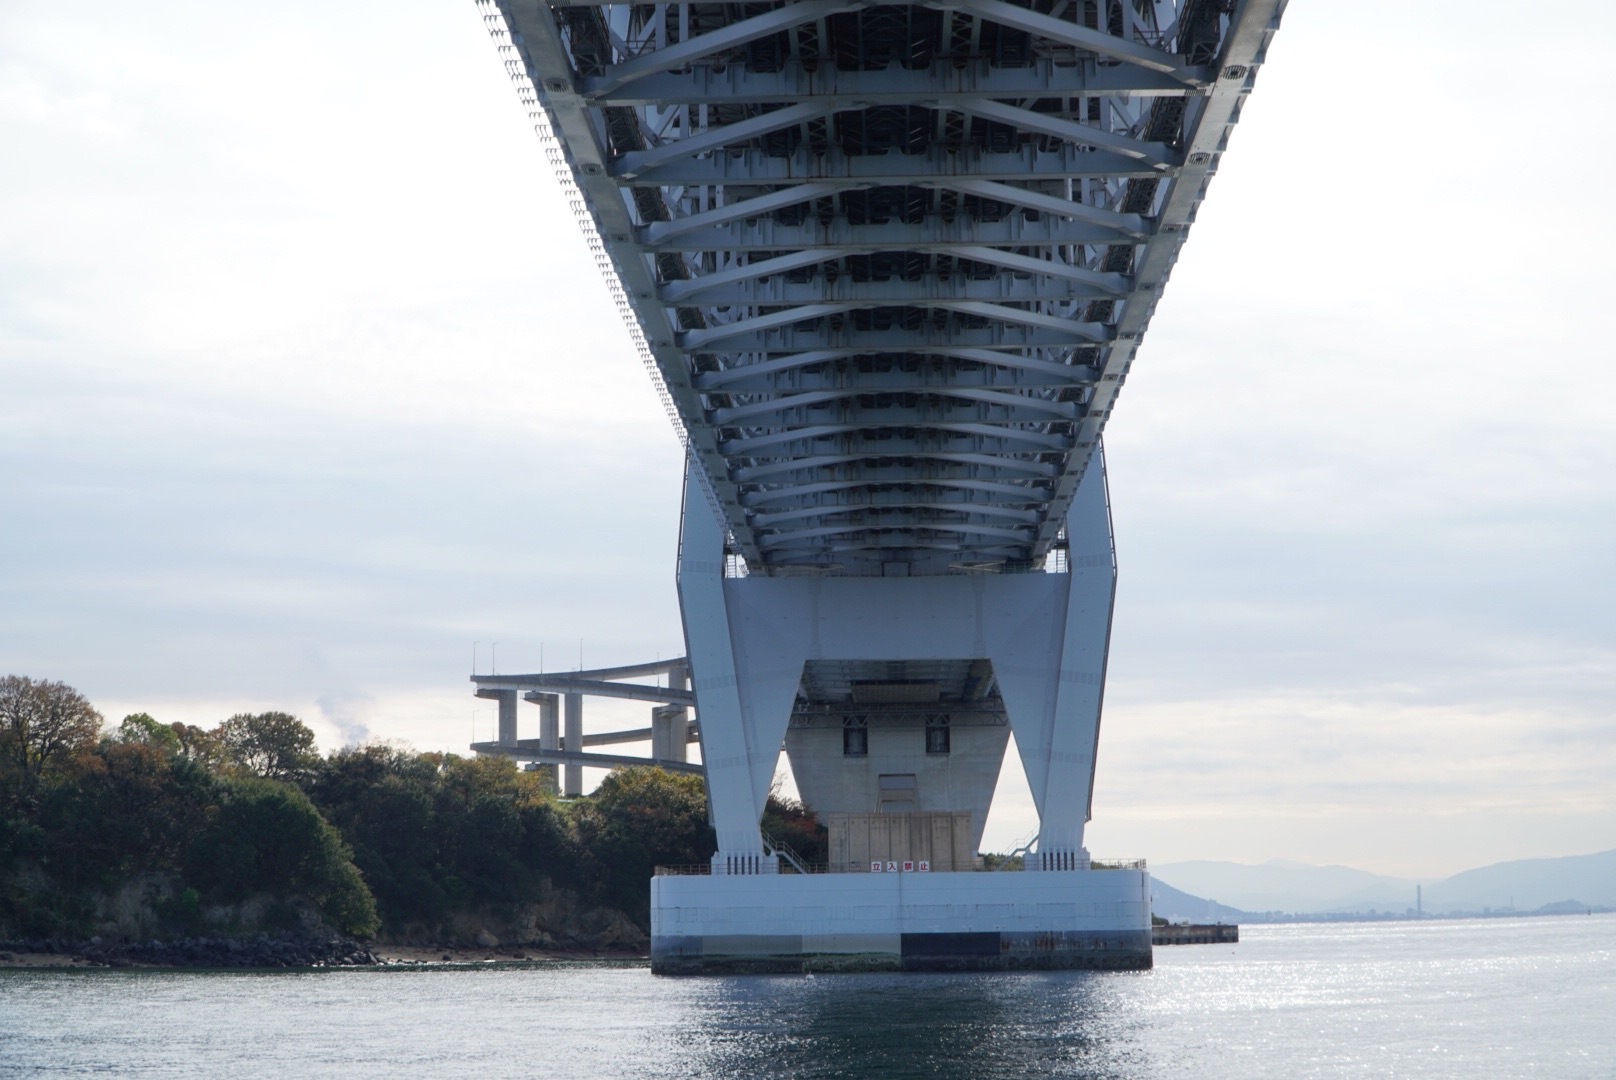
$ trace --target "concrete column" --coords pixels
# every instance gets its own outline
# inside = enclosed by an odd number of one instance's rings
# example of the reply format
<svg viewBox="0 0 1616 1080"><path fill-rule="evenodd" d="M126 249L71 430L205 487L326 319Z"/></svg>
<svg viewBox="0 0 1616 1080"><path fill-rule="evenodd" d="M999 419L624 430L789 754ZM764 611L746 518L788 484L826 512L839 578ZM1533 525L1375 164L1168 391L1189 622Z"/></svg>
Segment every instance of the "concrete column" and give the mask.
<svg viewBox="0 0 1616 1080"><path fill-rule="evenodd" d="M564 696L564 722L565 726L562 749L573 752L581 752L583 748L583 694L567 692ZM567 797L581 796L583 792L582 765L570 764L563 765L563 777L562 794Z"/></svg>
<svg viewBox="0 0 1616 1080"><path fill-rule="evenodd" d="M524 699L539 706L540 712L540 748L547 750L560 750L559 725L559 698L558 694L539 691L531 691L524 694ZM540 770L544 775L547 788L552 794L559 791L557 780L559 766L552 763L541 765Z"/></svg>
<svg viewBox="0 0 1616 1080"><path fill-rule="evenodd" d="M672 706L668 708L677 710L676 719L673 724L673 735L668 756L674 760L683 762L688 761L688 734L689 710L682 706ZM670 671L668 675L669 689L689 690L689 666L681 666Z"/></svg>
<svg viewBox="0 0 1616 1080"><path fill-rule="evenodd" d="M477 689L475 697L496 700L498 709L498 724L496 742L502 746L517 746L517 708L518 704L517 691L513 689Z"/></svg>
<svg viewBox="0 0 1616 1080"><path fill-rule="evenodd" d="M540 705L540 749L551 750L560 749L559 724L559 694L534 691L527 694L526 699Z"/></svg>
<svg viewBox="0 0 1616 1080"><path fill-rule="evenodd" d="M685 707L678 705L663 705L652 708L652 758L659 760L685 761L687 745Z"/></svg>

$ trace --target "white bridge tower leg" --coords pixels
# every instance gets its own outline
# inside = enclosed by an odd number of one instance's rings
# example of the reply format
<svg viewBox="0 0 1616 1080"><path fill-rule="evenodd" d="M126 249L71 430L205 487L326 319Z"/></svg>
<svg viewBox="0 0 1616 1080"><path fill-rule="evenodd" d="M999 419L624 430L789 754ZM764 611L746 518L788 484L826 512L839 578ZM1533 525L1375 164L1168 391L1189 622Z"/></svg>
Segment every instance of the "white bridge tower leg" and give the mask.
<svg viewBox="0 0 1616 1080"><path fill-rule="evenodd" d="M724 577L724 534L695 477L687 476L678 581L718 849L713 869L726 874L777 872L773 859L763 859L759 822L807 661L990 659L1040 818L1040 844L1027 869L1074 870L1088 866L1082 838L1089 809L1116 576L1102 458L1095 458L1068 513L1069 572L898 577Z"/></svg>
<svg viewBox="0 0 1616 1080"><path fill-rule="evenodd" d="M693 688L697 696L703 758L718 849L712 861L715 874L749 874L777 872L777 859L764 860L760 823L801 672L801 660L777 655L775 664L750 665L734 638L724 577L724 530L702 494L701 480L687 470L680 551L677 577Z"/></svg>
<svg viewBox="0 0 1616 1080"><path fill-rule="evenodd" d="M1115 593L1116 573L1103 453L1098 451L1078 489L1067 516L1068 564L1064 602L1013 634L990 644L999 685L1040 820L1037 851L1025 861L1027 870L1087 869L1089 859L1083 844L1085 825L1091 814L1094 771Z"/></svg>

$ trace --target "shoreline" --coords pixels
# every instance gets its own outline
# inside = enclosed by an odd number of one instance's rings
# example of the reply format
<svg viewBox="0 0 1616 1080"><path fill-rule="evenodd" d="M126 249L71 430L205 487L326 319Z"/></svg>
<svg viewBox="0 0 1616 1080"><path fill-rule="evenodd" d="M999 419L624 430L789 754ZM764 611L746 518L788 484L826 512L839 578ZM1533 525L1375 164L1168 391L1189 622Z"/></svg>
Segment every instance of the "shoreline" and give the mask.
<svg viewBox="0 0 1616 1080"><path fill-rule="evenodd" d="M556 963L616 963L649 962L648 954L640 950L545 949L509 946L481 947L376 944L364 947L370 960L355 962L314 961L305 963L253 964L165 963L119 956L120 946L88 946L78 943L52 951L22 951L0 949L0 970L137 970L206 971L229 970L256 971L375 970L397 968L469 968L520 967Z"/></svg>

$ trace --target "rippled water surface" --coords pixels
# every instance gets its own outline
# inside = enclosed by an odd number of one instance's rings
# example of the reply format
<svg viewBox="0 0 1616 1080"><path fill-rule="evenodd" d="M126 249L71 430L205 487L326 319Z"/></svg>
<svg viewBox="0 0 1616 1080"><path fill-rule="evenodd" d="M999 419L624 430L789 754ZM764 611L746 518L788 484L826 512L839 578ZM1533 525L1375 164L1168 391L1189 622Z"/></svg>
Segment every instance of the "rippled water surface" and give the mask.
<svg viewBox="0 0 1616 1080"><path fill-rule="evenodd" d="M279 1076L547 1077L958 1077L1493 1077L1616 1077L1616 915L1539 919L1243 928L1239 945L1162 947L1153 972L992 975L892 975L660 979L638 965L251 974L108 971L0 971L0 1076L93 1073L158 1077Z"/></svg>

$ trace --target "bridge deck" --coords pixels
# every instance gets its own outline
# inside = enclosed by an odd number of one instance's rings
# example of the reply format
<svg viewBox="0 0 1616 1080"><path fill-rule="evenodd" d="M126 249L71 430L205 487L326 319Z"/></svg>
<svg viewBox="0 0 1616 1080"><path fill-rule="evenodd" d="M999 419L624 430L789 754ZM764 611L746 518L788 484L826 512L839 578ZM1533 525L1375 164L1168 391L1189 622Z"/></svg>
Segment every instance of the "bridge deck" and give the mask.
<svg viewBox="0 0 1616 1080"><path fill-rule="evenodd" d="M1061 526L1286 0L1153 0L954 0L945 5L824 0L634 4L583 0L482 0L511 72L542 129L638 343L680 426L738 553L751 573L917 574L1039 568L1062 541Z"/></svg>

